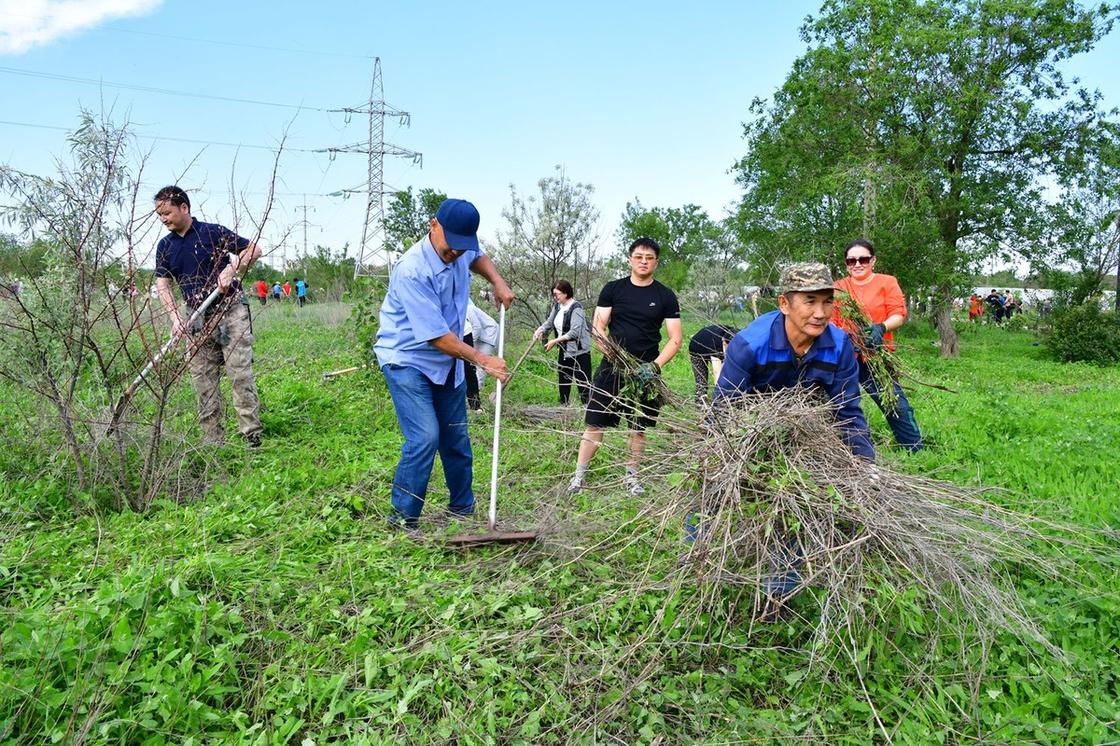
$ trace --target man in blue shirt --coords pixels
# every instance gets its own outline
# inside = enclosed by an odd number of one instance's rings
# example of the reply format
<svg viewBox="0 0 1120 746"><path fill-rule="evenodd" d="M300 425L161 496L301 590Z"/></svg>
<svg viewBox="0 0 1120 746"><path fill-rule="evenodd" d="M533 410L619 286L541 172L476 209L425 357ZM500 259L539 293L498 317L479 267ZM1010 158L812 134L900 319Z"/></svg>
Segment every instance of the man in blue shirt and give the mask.
<svg viewBox="0 0 1120 746"><path fill-rule="evenodd" d="M779 309L762 315L734 337L727 347L724 364L716 385L715 402L731 400L738 394L773 391L796 386L804 386L817 390L836 406L836 419L846 443L857 456L874 462L875 454L860 402L860 387L855 353L847 333L829 322L832 314L834 289L829 268L817 262L791 265L782 273Z"/></svg>
<svg viewBox="0 0 1120 746"><path fill-rule="evenodd" d="M260 405L252 367L253 338L248 302L241 290L240 278L262 253L255 244L222 226L193 219L188 195L178 186L166 186L154 196L155 212L170 232L157 244L155 275L157 290L163 307L171 320L173 336L190 335L192 342L189 365L196 394L199 419L207 443L224 443L223 406L220 390L220 376L223 365L230 379L239 430L252 447L259 447L261 438ZM226 296L214 303L192 329L185 328L185 320L173 295L171 281L177 284L188 309L193 312L216 287Z"/></svg>
<svg viewBox="0 0 1120 746"><path fill-rule="evenodd" d="M379 328L374 350L390 391L404 440L391 489L392 526L412 529L418 526L436 453L439 452L450 496L449 511L460 516L474 512L475 500L472 487L473 457L468 436L463 361L469 361L505 383L509 376L505 360L476 350L462 341L472 271L491 282L497 303L508 309L514 295L488 256L483 253L476 236L480 218L476 207L466 200L448 199L439 206L427 236L412 246L392 269L388 290L380 310Z"/></svg>
<svg viewBox="0 0 1120 746"><path fill-rule="evenodd" d="M297 295L297 301L298 307L303 307L306 301L307 287L305 280L301 278L298 278L295 283Z"/></svg>

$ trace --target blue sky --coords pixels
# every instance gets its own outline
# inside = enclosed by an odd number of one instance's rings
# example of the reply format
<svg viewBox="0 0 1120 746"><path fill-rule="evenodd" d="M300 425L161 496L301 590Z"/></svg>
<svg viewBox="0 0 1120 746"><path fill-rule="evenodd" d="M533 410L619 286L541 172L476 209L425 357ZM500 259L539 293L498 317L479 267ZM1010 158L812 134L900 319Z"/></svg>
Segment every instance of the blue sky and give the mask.
<svg viewBox="0 0 1120 746"><path fill-rule="evenodd" d="M476 202L481 212L483 238L493 238L512 183L524 194L560 164L571 179L594 185L604 250L611 250L619 216L628 200L664 207L696 203L718 218L739 193L727 169L744 153L741 125L752 97L771 95L803 48L796 29L819 2L570 2L563 5L503 2L465 3L221 2L161 3L150 0L0 0L0 121L72 128L81 106L130 120L148 156L142 181L152 190L175 180L193 192L196 216L237 225L240 232L253 235L250 216L259 214L273 163L270 148L287 132L287 147L313 149L357 143L365 138L365 118L313 110L362 105L368 95L373 55L382 58L386 100L411 114L411 128L388 122L387 141L423 153L423 168L387 157L385 179L392 188L429 186ZM277 202L261 240L267 250L293 257L301 242L302 195L307 193L309 243L358 245L364 213L364 197L331 197L331 192L365 183L365 156L293 152L281 155ZM0 161L22 170L47 174L66 147L64 131L0 123ZM1106 106L1120 106L1120 41L1116 32L1090 54L1071 63L1070 71L1104 93ZM41 76L45 74L288 105L268 106L102 86ZM242 148L153 139L159 137L243 144ZM230 187L244 198L247 211L231 208Z"/></svg>

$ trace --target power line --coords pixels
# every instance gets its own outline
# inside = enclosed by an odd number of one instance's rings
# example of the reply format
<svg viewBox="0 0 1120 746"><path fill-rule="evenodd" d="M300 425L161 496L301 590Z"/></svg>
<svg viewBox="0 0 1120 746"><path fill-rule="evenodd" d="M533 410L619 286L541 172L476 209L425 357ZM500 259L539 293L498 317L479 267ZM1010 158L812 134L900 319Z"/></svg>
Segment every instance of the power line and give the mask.
<svg viewBox="0 0 1120 746"><path fill-rule="evenodd" d="M166 141L215 146L266 150L274 153L280 151L319 154L330 151L327 149L316 149L273 146L248 143L238 143L175 137L170 136L134 134L137 139L156 141ZM7 120L0 120L0 125L7 125L70 132L73 128Z"/></svg>
<svg viewBox="0 0 1120 746"><path fill-rule="evenodd" d="M329 113L333 111L326 108L223 96L122 83L37 71L26 70L0 66L0 73L97 86L165 95L170 95L281 108L303 111L311 111Z"/></svg>

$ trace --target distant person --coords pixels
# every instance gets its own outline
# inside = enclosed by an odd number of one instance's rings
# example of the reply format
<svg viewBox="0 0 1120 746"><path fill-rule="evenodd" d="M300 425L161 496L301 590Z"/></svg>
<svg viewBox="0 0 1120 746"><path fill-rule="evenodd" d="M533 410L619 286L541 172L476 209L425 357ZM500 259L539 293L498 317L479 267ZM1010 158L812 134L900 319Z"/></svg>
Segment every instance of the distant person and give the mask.
<svg viewBox="0 0 1120 746"><path fill-rule="evenodd" d="M472 273L485 277L492 284L496 301L507 309L515 296L477 240L480 215L472 203L459 199L446 199L431 220L429 233L405 252L392 269L387 290L380 309L380 321L374 351L386 381L404 440L392 484L390 525L408 530L418 527L437 450L450 495L449 512L466 516L474 513L473 458L467 426L465 370L459 361L471 361L504 382L510 376L504 359L482 354L462 341Z"/></svg>
<svg viewBox="0 0 1120 746"><path fill-rule="evenodd" d="M279 281L275 281L272 286L271 290L273 299L277 301L281 301L282 288Z"/></svg>
<svg viewBox="0 0 1120 746"><path fill-rule="evenodd" d="M307 285L304 279L300 278L297 278L295 284L298 306L302 308L305 304L307 295Z"/></svg>
<svg viewBox="0 0 1120 746"><path fill-rule="evenodd" d="M991 318L998 324L1002 323L1004 316L1004 304L1003 297L993 288L984 300L989 309Z"/></svg>
<svg viewBox="0 0 1120 746"><path fill-rule="evenodd" d="M464 360L464 375L466 386L466 397L468 409L477 414L482 412L479 376L476 366L470 360ZM474 335L474 329L469 311L465 316L463 330L463 343L477 350Z"/></svg>
<svg viewBox="0 0 1120 746"><path fill-rule="evenodd" d="M645 493L637 472L647 443L644 430L655 425L662 404L661 395L648 393L657 385L663 367L679 352L683 339L679 302L674 292L654 278L660 251L659 243L643 236L632 243L628 250L631 273L627 276L607 283L600 292L593 320L593 338L604 356L594 378L585 416L586 427L580 442L575 473L569 485L569 492L581 491L590 463L603 440L606 428L617 426L625 413L630 429L628 444L629 456L624 484L632 495ZM644 391L639 401L627 401L620 395L627 383L633 381ZM625 353L637 363L636 370L627 370L614 359L616 348ZM660 349L662 324L668 333L668 342Z"/></svg>
<svg viewBox="0 0 1120 746"><path fill-rule="evenodd" d="M484 312L472 301L468 301L467 310L467 317L471 324L473 331L473 347L482 354L492 356L496 354L499 341L499 325L494 319ZM477 382L480 389L484 383L487 375L485 370L477 369Z"/></svg>
<svg viewBox="0 0 1120 746"><path fill-rule="evenodd" d="M574 381L580 402L586 407L590 399L591 364L591 335L584 308L574 297L574 289L568 280L558 280L552 287L553 304L549 315L535 332L533 338L537 340L548 337L554 332L557 337L544 343L546 352L558 347L558 384L560 405L569 404L571 388Z"/></svg>
<svg viewBox="0 0 1120 746"><path fill-rule="evenodd" d="M695 385L695 397L698 404L703 404L708 400L709 370L710 365L713 380L718 380L720 375L727 345L738 331L726 325L713 324L703 328L691 337L688 349Z"/></svg>
<svg viewBox="0 0 1120 746"><path fill-rule="evenodd" d="M980 320L983 313L983 309L980 298L977 294L973 293L969 299L969 310L968 308L969 320L972 322L976 322Z"/></svg>
<svg viewBox="0 0 1120 746"><path fill-rule="evenodd" d="M263 279L259 279L255 284L256 292L261 306L265 305L267 301L268 291L268 285Z"/></svg>
<svg viewBox="0 0 1120 746"><path fill-rule="evenodd" d="M871 353L883 347L894 351L893 331L904 325L907 314L906 300L895 276L875 272L876 260L874 245L864 239L857 239L846 246L844 257L849 275L836 282L836 288L847 292L857 303L873 324L863 337L867 348ZM865 359L857 352L857 358L860 384L882 411L898 444L913 452L923 448L922 437L912 409L900 385L895 380L891 380L896 400L893 408L883 407L879 385L872 375ZM833 323L840 323L839 308L835 308Z"/></svg>
<svg viewBox="0 0 1120 746"><path fill-rule="evenodd" d="M289 281L285 281L282 287L283 296L284 300L289 300L291 296L292 287L292 283Z"/></svg>
<svg viewBox="0 0 1120 746"><path fill-rule="evenodd" d="M750 302L752 313L754 318L758 318L760 314L759 305L759 300L763 298L768 299L773 299L776 294L774 287L769 284L765 284L754 289L750 294Z"/></svg>
<svg viewBox="0 0 1120 746"><path fill-rule="evenodd" d="M199 420L207 443L216 444L224 442L224 416L220 385L220 376L223 365L230 380L239 430L250 446L257 447L261 442L260 402L252 368L253 340L249 304L241 289L240 278L262 252L255 244L222 226L196 220L191 216L189 196L178 186L166 186L154 195L155 213L170 232L159 241L156 252L155 276L159 298L172 323L173 336L190 335L193 345L189 365L197 398ZM193 312L216 287L225 296L214 303L194 327L188 329L172 293L172 279L176 283L188 309Z"/></svg>

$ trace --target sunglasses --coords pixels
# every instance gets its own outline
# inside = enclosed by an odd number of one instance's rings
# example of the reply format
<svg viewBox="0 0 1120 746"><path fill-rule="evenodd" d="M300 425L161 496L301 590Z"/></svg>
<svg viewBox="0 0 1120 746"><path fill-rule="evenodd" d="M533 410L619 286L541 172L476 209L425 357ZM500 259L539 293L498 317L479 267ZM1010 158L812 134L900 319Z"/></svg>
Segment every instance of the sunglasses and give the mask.
<svg viewBox="0 0 1120 746"><path fill-rule="evenodd" d="M860 256L858 257L848 257L844 260L847 266L864 265L869 265L872 261L874 257L870 256Z"/></svg>

